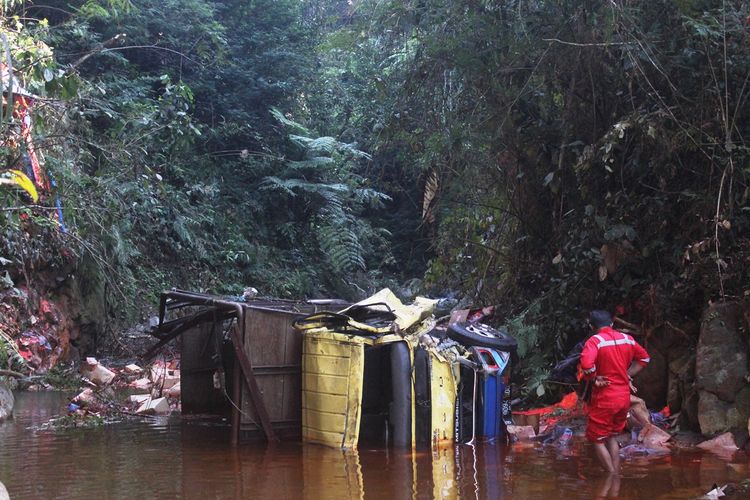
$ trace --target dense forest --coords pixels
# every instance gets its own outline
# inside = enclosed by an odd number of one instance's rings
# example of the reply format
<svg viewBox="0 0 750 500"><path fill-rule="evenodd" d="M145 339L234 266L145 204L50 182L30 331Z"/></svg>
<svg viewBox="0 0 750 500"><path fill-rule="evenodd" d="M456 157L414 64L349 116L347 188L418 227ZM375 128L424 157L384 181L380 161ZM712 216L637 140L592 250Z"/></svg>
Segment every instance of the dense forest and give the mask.
<svg viewBox="0 0 750 500"><path fill-rule="evenodd" d="M10 341L41 318L70 326L71 349L82 355L111 340L155 305L159 292L172 286L233 295L252 285L264 295L288 298L362 298L387 285L406 299L418 293L445 298L458 307L496 305L495 323L506 325L519 342L519 374L527 393L543 397L548 369L583 337L585 314L592 308L608 308L628 321L671 362L671 343L693 351L703 311L709 303L745 300L750 294L750 150L744 138L750 135L750 4L737 0L555 0L161 0L3 0L0 63L5 104L26 96L27 112L4 105L0 123L3 176L0 188L0 285L4 364L14 363ZM45 178L21 178L14 171L28 172L30 138Z"/></svg>

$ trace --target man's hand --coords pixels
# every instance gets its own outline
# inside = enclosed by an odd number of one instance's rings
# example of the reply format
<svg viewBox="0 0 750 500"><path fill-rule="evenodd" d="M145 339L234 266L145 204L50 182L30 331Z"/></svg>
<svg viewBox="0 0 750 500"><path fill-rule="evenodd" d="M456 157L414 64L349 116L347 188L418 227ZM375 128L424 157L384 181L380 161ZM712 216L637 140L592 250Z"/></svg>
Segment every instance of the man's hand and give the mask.
<svg viewBox="0 0 750 500"><path fill-rule="evenodd" d="M638 390L636 386L635 387L633 383L631 379L629 382L630 390L633 394L636 394Z"/></svg>
<svg viewBox="0 0 750 500"><path fill-rule="evenodd" d="M602 376L596 376L594 383L595 387L599 388L609 386L610 382L606 377Z"/></svg>

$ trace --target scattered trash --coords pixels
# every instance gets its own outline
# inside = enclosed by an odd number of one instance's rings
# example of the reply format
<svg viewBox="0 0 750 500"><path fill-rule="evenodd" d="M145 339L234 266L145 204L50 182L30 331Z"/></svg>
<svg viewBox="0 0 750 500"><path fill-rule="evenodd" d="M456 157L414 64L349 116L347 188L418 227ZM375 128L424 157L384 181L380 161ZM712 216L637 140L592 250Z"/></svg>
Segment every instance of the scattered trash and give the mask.
<svg viewBox="0 0 750 500"><path fill-rule="evenodd" d="M86 388L80 393L71 400L80 407L84 407L92 404L96 402L96 396L91 388Z"/></svg>
<svg viewBox="0 0 750 500"><path fill-rule="evenodd" d="M714 483L711 490L702 497L700 498L707 499L714 499L726 496L724 492L727 487L727 485L720 487Z"/></svg>
<svg viewBox="0 0 750 500"><path fill-rule="evenodd" d="M87 357L84 363L82 363L80 370L82 375L98 385L109 385L115 378L115 373L101 365L94 357Z"/></svg>
<svg viewBox="0 0 750 500"><path fill-rule="evenodd" d="M536 434L533 427L528 425L519 426L517 425L506 425L506 430L510 437L511 441L526 441L533 440L536 436Z"/></svg>
<svg viewBox="0 0 750 500"><path fill-rule="evenodd" d="M166 396L170 398L180 398L181 392L180 382L177 383L165 391Z"/></svg>
<svg viewBox="0 0 750 500"><path fill-rule="evenodd" d="M568 446L572 440L573 434L572 430L569 428L565 428L561 437L559 438L558 443L561 446Z"/></svg>
<svg viewBox="0 0 750 500"><path fill-rule="evenodd" d="M138 389L150 389L152 384L150 379L146 378L142 378L134 381L129 384L129 386Z"/></svg>
<svg viewBox="0 0 750 500"><path fill-rule="evenodd" d="M139 394L137 395L133 395L129 396L128 401L132 403L142 404L143 402L148 400L152 398L150 394Z"/></svg>
<svg viewBox="0 0 750 500"><path fill-rule="evenodd" d="M162 390L168 389L179 383L180 379L180 371L176 369L170 369L167 365L155 363L150 369L149 376L154 385L158 387Z"/></svg>
<svg viewBox="0 0 750 500"><path fill-rule="evenodd" d="M142 368L135 364L129 364L125 366L125 372L129 374L139 374L143 372Z"/></svg>
<svg viewBox="0 0 750 500"><path fill-rule="evenodd" d="M70 404L69 402L67 409L69 413L73 413L81 408L80 407L80 406L72 402Z"/></svg>
<svg viewBox="0 0 750 500"><path fill-rule="evenodd" d="M651 424L643 428L638 435L638 442L643 443L644 446L648 448L661 448L665 447L668 441L672 439L672 435L655 425Z"/></svg>
<svg viewBox="0 0 750 500"><path fill-rule="evenodd" d="M143 401L139 407L136 411L136 414L167 414L171 412L170 407L168 402L166 398L161 398L151 399L150 396L148 400Z"/></svg>
<svg viewBox="0 0 750 500"><path fill-rule="evenodd" d="M664 447L652 448L645 446L642 444L631 444L621 448L619 453L622 457L629 458L643 456L656 456L670 453L669 449Z"/></svg>
<svg viewBox="0 0 750 500"><path fill-rule="evenodd" d="M699 443L696 447L721 454L735 451L739 449L736 444L733 436L729 431L710 440Z"/></svg>

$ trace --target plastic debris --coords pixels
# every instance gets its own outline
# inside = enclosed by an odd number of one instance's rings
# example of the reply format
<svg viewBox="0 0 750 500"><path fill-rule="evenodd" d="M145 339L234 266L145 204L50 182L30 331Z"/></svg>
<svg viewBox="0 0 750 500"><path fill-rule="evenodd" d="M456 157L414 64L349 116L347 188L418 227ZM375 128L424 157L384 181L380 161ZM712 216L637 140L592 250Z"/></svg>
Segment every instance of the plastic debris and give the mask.
<svg viewBox="0 0 750 500"><path fill-rule="evenodd" d="M513 425L509 425L505 427L508 434L509 434L512 440L533 440L536 436L536 434L533 427L528 425L524 426Z"/></svg>
<svg viewBox="0 0 750 500"><path fill-rule="evenodd" d="M721 453L725 453L728 451L735 451L739 449L736 444L733 436L729 431L710 440L698 444L697 447L709 451Z"/></svg>
<svg viewBox="0 0 750 500"><path fill-rule="evenodd" d="M702 498L705 499L714 499L726 496L724 491L727 487L727 485L720 487L718 485L714 484L711 490L705 494Z"/></svg>
<svg viewBox="0 0 750 500"><path fill-rule="evenodd" d="M561 437L559 438L558 443L561 446L565 446L569 445L572 440L573 434L572 430L569 428L565 428Z"/></svg>
<svg viewBox="0 0 750 500"><path fill-rule="evenodd" d="M665 447L667 443L672 437L672 435L655 425L651 424L643 428L638 435L638 441L648 448L656 448Z"/></svg>

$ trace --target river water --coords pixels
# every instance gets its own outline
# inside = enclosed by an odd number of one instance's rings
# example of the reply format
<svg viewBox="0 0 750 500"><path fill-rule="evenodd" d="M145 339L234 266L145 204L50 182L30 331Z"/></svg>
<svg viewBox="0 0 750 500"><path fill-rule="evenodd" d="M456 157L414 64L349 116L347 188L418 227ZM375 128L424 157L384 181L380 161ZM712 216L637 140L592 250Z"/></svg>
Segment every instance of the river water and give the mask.
<svg viewBox="0 0 750 500"><path fill-rule="evenodd" d="M245 444L233 450L228 443L228 428L173 417L116 423L92 429L40 430L36 427L63 412L67 400L61 393L17 393L14 419L0 424L0 480L8 489L11 499L45 499L54 498L87 499L175 498L202 499L249 498L330 499L365 498L394 500L420 498L545 499L604 498L673 499L695 498L707 492L713 484L738 483L750 476L745 453L722 457L697 451L679 451L657 458L633 458L625 460L620 481L609 481L593 461L591 447L578 438L566 448L528 443L508 447L487 445L451 447L436 453L373 449L348 452L294 442L270 448L262 444Z"/></svg>

